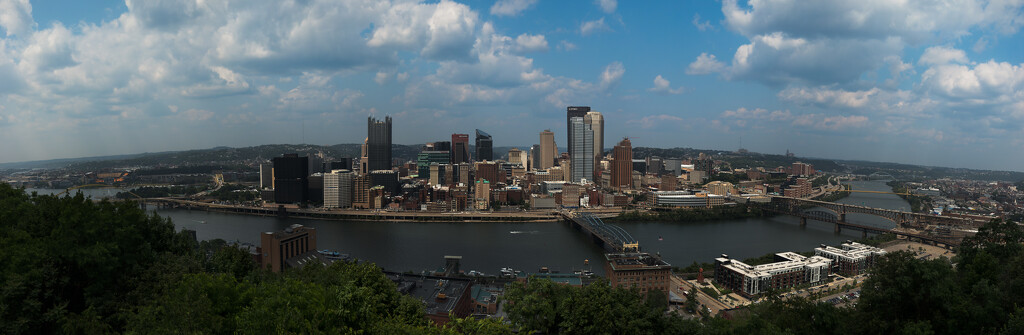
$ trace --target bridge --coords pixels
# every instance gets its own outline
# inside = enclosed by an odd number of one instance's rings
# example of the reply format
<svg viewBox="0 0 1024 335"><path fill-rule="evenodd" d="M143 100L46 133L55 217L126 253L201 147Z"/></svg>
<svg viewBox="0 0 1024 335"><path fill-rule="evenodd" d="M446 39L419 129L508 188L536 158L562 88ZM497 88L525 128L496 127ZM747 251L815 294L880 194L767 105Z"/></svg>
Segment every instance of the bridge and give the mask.
<svg viewBox="0 0 1024 335"><path fill-rule="evenodd" d="M937 245L948 246L957 246L966 234L966 230L977 228L984 224L983 220L907 212L853 205L796 198L776 196L763 208L768 211L800 217L800 226L805 228L808 219L835 224L835 232L839 233L844 229L852 229L862 231L865 238L868 233L880 234L885 233L891 233L908 238ZM872 215L880 217L895 223L897 227L893 229L851 223L846 220L847 213L855 213ZM933 233L917 233L910 230L923 231L932 227ZM821 209L804 209L808 207L816 207Z"/></svg>
<svg viewBox="0 0 1024 335"><path fill-rule="evenodd" d="M618 226L604 223L601 219L590 213L582 212L560 212L561 216L574 227L590 235L598 243L610 251L617 252L636 252L640 251L638 241L622 228Z"/></svg>

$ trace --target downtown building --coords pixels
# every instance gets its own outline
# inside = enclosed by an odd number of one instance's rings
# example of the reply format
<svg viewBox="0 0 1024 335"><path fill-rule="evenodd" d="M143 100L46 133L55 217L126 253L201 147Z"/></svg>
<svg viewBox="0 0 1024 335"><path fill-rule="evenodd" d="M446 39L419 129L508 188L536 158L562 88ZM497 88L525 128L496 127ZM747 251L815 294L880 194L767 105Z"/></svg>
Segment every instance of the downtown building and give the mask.
<svg viewBox="0 0 1024 335"><path fill-rule="evenodd" d="M471 159L468 145L469 141L469 134L452 134L451 141L451 150L450 157L451 159L450 164L469 163Z"/></svg>
<svg viewBox="0 0 1024 335"><path fill-rule="evenodd" d="M715 282L734 291L739 294L749 298L766 292L785 289L799 285L820 283L829 277L832 261L827 258L819 256L806 257L792 252L785 252L774 255L776 262L754 266L730 258L724 254L720 257L715 259Z"/></svg>
<svg viewBox="0 0 1024 335"><path fill-rule="evenodd" d="M353 198L354 174L349 170L337 169L323 175L324 186L323 191L323 200L325 208L347 208L352 207Z"/></svg>
<svg viewBox="0 0 1024 335"><path fill-rule="evenodd" d="M479 161L493 161L493 140L491 135L476 128L475 133L475 138L476 160Z"/></svg>
<svg viewBox="0 0 1024 335"><path fill-rule="evenodd" d="M392 118L387 115L383 121L377 120L372 117L368 118L367 138L365 144L365 151L364 156L367 161L363 172L378 170L391 170L392 166Z"/></svg>
<svg viewBox="0 0 1024 335"><path fill-rule="evenodd" d="M590 124L586 123L586 117L570 117L569 149L570 163L570 180L577 183L593 179L595 158L594 149L594 132Z"/></svg>
<svg viewBox="0 0 1024 335"><path fill-rule="evenodd" d="M534 165L534 170L545 170L553 167L558 154L558 150L554 138L554 133L549 130L545 130L540 133L540 136L539 154L536 155Z"/></svg>
<svg viewBox="0 0 1024 335"><path fill-rule="evenodd" d="M632 188L632 162L633 158L632 153L631 143L628 138L624 138L618 145L613 148L612 155L610 179L610 187L619 191Z"/></svg>
<svg viewBox="0 0 1024 335"><path fill-rule="evenodd" d="M274 202L279 204L292 203L300 203L308 201L307 188L308 190L308 157L299 157L298 154L286 154L280 157L276 157L272 159L273 171Z"/></svg>

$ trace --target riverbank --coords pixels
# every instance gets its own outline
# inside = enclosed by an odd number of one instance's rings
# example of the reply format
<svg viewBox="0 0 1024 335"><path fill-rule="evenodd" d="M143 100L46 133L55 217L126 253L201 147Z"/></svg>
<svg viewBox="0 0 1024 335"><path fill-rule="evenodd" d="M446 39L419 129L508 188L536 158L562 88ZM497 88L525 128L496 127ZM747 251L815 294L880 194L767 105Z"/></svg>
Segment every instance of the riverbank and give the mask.
<svg viewBox="0 0 1024 335"><path fill-rule="evenodd" d="M922 213L927 212L933 207L931 201L928 197L913 195L905 195L910 193L910 189L906 186L904 182L898 181L891 181L886 183L886 185L890 186L893 193L903 193L898 195L909 203L911 208L911 211L915 213Z"/></svg>
<svg viewBox="0 0 1024 335"><path fill-rule="evenodd" d="M613 222L700 222L720 220L730 220L773 216L774 214L766 212L755 206L749 206L745 204L739 204L735 206L726 206L711 208L683 208L677 209L655 210L644 212L638 210L621 212L617 217L608 218L605 221Z"/></svg>

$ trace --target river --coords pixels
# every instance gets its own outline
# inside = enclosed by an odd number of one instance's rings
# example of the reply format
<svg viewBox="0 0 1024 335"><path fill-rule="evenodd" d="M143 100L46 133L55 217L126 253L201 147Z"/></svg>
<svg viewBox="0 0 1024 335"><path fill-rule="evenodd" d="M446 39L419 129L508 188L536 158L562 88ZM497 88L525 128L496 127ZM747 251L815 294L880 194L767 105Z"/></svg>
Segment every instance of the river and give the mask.
<svg viewBox="0 0 1024 335"><path fill-rule="evenodd" d="M463 257L461 266L464 271L475 270L495 275L501 267L510 267L528 272L536 272L542 265L563 273L584 268L603 275L601 261L604 251L587 237L564 223L443 223L331 221L251 216L176 209L157 210L160 215L170 217L179 229L193 229L200 240L220 239L258 244L261 232L281 230L291 224L297 223L316 228L318 247L347 253L358 259L373 262L388 270L409 271L433 270L442 266L444 255L459 255ZM724 252L734 258L743 259L781 251L809 251L821 244L836 245L847 240L860 238L861 232L848 230L836 235L831 224L812 221L804 228L799 227L799 219L789 216L694 223L669 223L665 222L625 223L618 224L635 237L644 251L659 254L669 263L678 266L686 266L694 262L710 262ZM891 194L854 193L839 202L889 209L909 210L909 203ZM849 222L892 228L892 222L868 215L848 214ZM855 190L889 191L884 181L860 181L851 183ZM84 190L84 194L95 197L112 196L117 190ZM55 193L61 190L35 190L41 193ZM584 266L584 260L590 260L590 266Z"/></svg>

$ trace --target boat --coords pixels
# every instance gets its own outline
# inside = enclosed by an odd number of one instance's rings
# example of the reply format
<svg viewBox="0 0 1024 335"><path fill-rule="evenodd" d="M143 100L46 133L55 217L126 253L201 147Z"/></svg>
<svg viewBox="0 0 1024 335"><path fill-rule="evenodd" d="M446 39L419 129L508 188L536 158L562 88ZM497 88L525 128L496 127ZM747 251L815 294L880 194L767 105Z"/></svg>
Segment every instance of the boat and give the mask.
<svg viewBox="0 0 1024 335"><path fill-rule="evenodd" d="M658 240L661 241L663 241L663 237L661 236L659 236Z"/></svg>
<svg viewBox="0 0 1024 335"><path fill-rule="evenodd" d="M503 267L505 268L501 268L500 271L501 275L507 277L513 277L515 276L515 272L513 268L507 267Z"/></svg>

